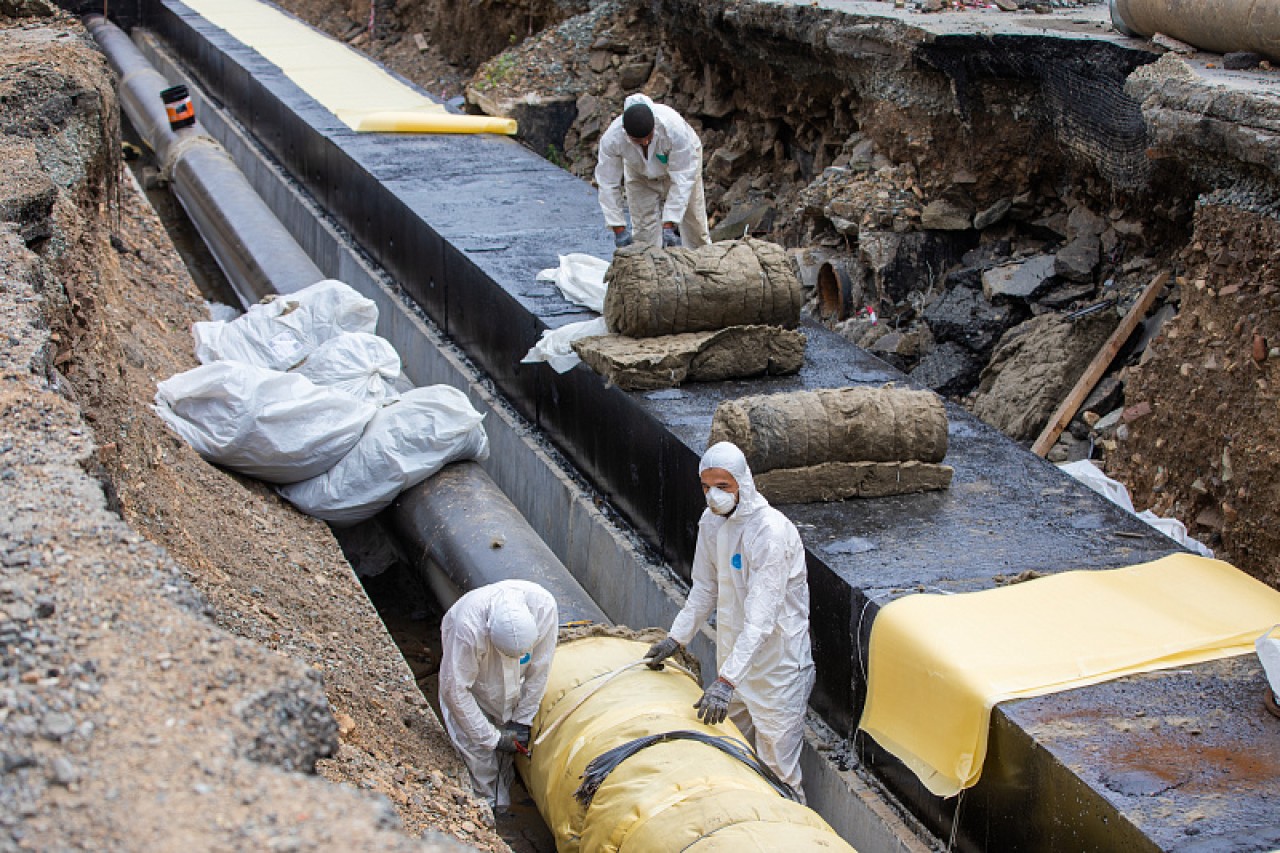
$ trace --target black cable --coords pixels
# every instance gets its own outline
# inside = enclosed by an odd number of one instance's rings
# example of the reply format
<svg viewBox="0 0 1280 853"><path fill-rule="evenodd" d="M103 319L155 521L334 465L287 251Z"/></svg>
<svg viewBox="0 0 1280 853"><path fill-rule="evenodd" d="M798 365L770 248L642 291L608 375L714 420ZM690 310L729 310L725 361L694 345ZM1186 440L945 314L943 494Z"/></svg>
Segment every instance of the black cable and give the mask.
<svg viewBox="0 0 1280 853"><path fill-rule="evenodd" d="M587 766L582 777L583 781L573 795L584 807L589 806L599 788L612 771L624 761L641 750L656 744L677 740L692 740L712 746L743 763L763 778L783 797L798 802L799 798L795 791L766 766L744 742L728 736L715 736L688 730L679 730L638 738L613 748L593 759Z"/></svg>

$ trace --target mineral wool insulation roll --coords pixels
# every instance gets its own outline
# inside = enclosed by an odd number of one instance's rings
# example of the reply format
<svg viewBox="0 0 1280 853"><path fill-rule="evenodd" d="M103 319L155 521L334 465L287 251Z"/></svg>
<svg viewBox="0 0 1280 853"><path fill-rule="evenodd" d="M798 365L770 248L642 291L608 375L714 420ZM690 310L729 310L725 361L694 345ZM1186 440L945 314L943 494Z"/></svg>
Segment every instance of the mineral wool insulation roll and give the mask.
<svg viewBox="0 0 1280 853"><path fill-rule="evenodd" d="M947 420L942 401L932 392L892 388L843 388L745 397L721 403L713 417L710 442L729 441L739 446L755 472L784 468L800 468L830 462L898 462L902 461L941 462L947 451Z"/></svg>
<svg viewBox="0 0 1280 853"><path fill-rule="evenodd" d="M740 241L722 241L695 249L630 248L616 252L606 275L605 318L610 331L636 338L692 332L709 331L740 325L797 326L803 298L801 285L783 249L775 244L748 238Z"/></svg>

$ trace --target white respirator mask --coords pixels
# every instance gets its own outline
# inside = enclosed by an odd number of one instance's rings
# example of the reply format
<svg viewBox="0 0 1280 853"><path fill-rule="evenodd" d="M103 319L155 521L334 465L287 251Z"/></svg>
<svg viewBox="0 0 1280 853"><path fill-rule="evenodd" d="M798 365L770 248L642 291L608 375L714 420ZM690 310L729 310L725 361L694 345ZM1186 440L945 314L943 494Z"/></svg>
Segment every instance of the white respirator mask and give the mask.
<svg viewBox="0 0 1280 853"><path fill-rule="evenodd" d="M726 516L733 511L737 503L737 497L717 487L712 487L706 492L705 497L708 508L717 515Z"/></svg>

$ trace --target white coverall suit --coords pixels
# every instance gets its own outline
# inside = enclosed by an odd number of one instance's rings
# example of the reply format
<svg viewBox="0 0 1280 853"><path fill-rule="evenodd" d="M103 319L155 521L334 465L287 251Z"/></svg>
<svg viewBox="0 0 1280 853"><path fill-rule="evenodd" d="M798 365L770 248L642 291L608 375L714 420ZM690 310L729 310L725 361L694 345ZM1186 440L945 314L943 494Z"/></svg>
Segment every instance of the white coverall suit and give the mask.
<svg viewBox="0 0 1280 853"><path fill-rule="evenodd" d="M519 580L505 580L467 592L446 613L441 626L443 644L440 672L440 703L447 732L467 765L476 794L485 797L494 809L510 806L510 786L514 771L512 755L495 752L501 733L499 728L509 721L530 725L545 691L557 638L558 616L555 598L538 584ZM503 619L522 606L531 615L537 631L522 657L511 657L498 650L506 646L501 637Z"/></svg>
<svg viewBox="0 0 1280 853"><path fill-rule="evenodd" d="M706 451L699 470L725 468L739 484L739 500L735 510L725 518L705 509L700 519L692 572L692 587L686 603L673 623L668 635L685 647L715 608L718 676L735 685L728 715L754 745L761 760L803 797L799 762L808 700L815 678L809 637L809 598L804 548L795 525L757 493L747 462L738 446L722 441Z"/></svg>
<svg viewBox="0 0 1280 853"><path fill-rule="evenodd" d="M676 222L684 246L694 248L710 243L702 174L702 147L698 135L674 109L654 102L643 94L633 94L625 100L624 109L638 103L648 104L654 115L653 139L649 142L647 159L642 148L628 138L620 115L613 120L600 139L595 177L599 200L607 226L611 228L625 226L627 222L622 206L624 182L635 244L643 246L662 246L662 222Z"/></svg>

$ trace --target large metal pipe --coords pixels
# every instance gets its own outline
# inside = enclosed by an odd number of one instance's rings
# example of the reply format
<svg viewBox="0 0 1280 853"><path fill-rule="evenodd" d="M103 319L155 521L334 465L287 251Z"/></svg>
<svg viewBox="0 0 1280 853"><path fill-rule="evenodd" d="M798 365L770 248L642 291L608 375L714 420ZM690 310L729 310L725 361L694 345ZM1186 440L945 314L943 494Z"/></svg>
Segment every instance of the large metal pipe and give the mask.
<svg viewBox="0 0 1280 853"><path fill-rule="evenodd" d="M232 286L245 308L271 294L295 292L326 277L286 230L218 142L196 125L176 130L171 129L161 94L171 83L155 70L123 31L100 15L88 15L83 20L120 78L120 105L146 144L154 151L163 173L171 180L174 192Z"/></svg>
<svg viewBox="0 0 1280 853"><path fill-rule="evenodd" d="M1111 18L1117 29L1130 35L1149 37L1161 33L1202 49L1220 53L1247 51L1258 53L1273 61L1280 61L1280 4L1270 0L1110 0Z"/></svg>
<svg viewBox="0 0 1280 853"><path fill-rule="evenodd" d="M403 553L412 558L420 571L429 572L438 567L461 592L506 579L520 579L537 583L556 596L561 622L585 620L606 625L610 620L543 541L529 527L519 511L479 465L473 462L452 463L419 485L404 491L381 517L394 533Z"/></svg>

